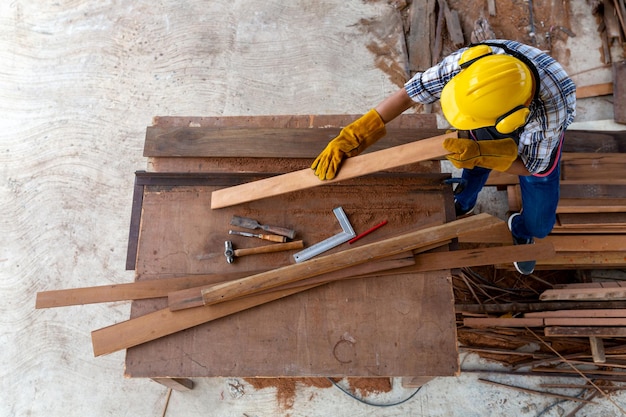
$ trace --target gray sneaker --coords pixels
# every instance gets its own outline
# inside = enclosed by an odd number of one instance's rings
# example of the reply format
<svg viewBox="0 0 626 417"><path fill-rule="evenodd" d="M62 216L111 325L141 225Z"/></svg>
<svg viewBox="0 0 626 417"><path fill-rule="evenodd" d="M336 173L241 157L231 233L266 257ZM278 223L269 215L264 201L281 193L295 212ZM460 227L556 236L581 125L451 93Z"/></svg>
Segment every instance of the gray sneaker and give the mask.
<svg viewBox="0 0 626 417"><path fill-rule="evenodd" d="M516 269L519 273L525 275L529 275L533 273L537 261L521 261L519 262L513 262ZM522 213L513 213L508 219L508 227L511 232L513 239L514 246L515 245L530 244L534 244L534 239L531 238L529 239L518 238L513 235L512 230L512 222L513 218L520 215Z"/></svg>

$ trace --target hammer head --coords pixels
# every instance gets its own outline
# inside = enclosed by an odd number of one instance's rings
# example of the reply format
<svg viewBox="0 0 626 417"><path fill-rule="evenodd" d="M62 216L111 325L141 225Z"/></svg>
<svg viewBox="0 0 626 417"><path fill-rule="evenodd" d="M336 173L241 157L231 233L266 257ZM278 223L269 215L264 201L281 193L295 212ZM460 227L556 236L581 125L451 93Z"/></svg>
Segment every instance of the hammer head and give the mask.
<svg viewBox="0 0 626 417"><path fill-rule="evenodd" d="M226 258L227 263L233 263L234 261L234 252L233 248L232 243L231 241L225 241L225 249L224 254Z"/></svg>

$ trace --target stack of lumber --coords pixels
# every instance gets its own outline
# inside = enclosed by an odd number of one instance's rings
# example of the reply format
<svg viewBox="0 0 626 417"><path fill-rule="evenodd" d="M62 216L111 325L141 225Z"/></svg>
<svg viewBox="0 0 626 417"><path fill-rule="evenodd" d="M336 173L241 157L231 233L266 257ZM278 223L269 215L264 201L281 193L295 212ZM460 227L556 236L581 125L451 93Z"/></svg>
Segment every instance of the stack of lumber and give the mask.
<svg viewBox="0 0 626 417"><path fill-rule="evenodd" d="M557 210L557 222L552 232L547 239L554 243L557 255L554 259L537 262L537 269L574 269L621 268L626 266L626 132L602 132L568 131L564 140L561 171L561 187L559 203ZM507 190L510 212L518 212L522 207L518 177L493 172L487 184Z"/></svg>
<svg viewBox="0 0 626 417"><path fill-rule="evenodd" d="M554 282L571 280L573 273L567 272L562 276L544 274L529 281L508 281L505 274L495 272L493 277L486 279L474 271L463 269L456 278L455 284L458 337L461 351L475 353L486 359L499 362L508 366L506 373L521 375L549 377L575 377L611 385L626 381L626 282L619 279L626 277L620 270L611 275L618 279L592 282L559 284ZM475 304L465 302L473 297ZM464 293L472 294L464 300Z"/></svg>

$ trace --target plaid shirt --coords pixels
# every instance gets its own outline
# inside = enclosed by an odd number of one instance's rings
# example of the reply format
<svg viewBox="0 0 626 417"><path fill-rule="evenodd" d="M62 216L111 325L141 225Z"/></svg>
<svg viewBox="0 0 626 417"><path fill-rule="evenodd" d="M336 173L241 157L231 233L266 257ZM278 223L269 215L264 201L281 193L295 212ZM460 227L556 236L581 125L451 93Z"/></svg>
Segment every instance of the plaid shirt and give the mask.
<svg viewBox="0 0 626 417"><path fill-rule="evenodd" d="M540 174L550 169L552 156L556 154L563 132L574 121L576 102L576 87L559 63L547 54L536 48L513 41L501 40L489 40L489 44L503 44L527 57L536 66L540 79L539 99L530 105L530 118L519 134L519 155L530 174ZM406 92L414 101L425 104L432 103L439 99L443 88L460 70L458 63L466 47L451 54L434 66L413 76L405 85ZM495 54L506 53L503 49L491 45Z"/></svg>

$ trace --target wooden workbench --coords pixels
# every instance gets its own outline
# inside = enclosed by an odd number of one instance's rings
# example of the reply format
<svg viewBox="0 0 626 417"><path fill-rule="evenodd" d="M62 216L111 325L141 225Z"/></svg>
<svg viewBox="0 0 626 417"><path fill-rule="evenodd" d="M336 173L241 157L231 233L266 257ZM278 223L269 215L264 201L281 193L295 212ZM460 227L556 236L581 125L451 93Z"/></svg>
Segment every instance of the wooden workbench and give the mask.
<svg viewBox="0 0 626 417"><path fill-rule="evenodd" d="M328 139L319 136L312 150L310 143L299 158L246 155L243 142L252 138L240 137L234 146L243 149L241 157L222 157L197 135L188 135L189 126L197 128L262 128L310 127L313 137L317 126L342 125L353 118L346 116L287 117L196 119L169 118L156 120L160 141L174 140L192 137L198 144L198 156L173 157L149 155L149 174L155 174L140 190L140 221L136 216L129 246L129 263L136 271L136 281L191 274L261 271L292 264L294 251L242 257L229 265L224 258L224 241L231 240L236 248L259 246L272 243L252 238L228 235L232 215L252 217L263 223L281 225L295 229L307 246L339 233L341 229L332 211L336 206L342 206L357 234L383 220L388 220L387 225L353 245L359 245L451 220L451 193L438 170L438 162L426 162L400 170L355 179L217 210L210 209L211 191L230 185L306 167L311 163L310 154L317 154ZM127 349L126 375L130 377L179 378L226 376L238 377L356 376L363 377L400 376L414 377L455 375L459 370L455 327L454 304L449 271L414 273L409 267L370 278L335 282ZM423 137L433 136L434 119L420 116L403 116L394 124L398 129ZM133 301L131 317L137 317L167 306L166 299ZM162 173L177 173L166 181L158 182ZM345 244L327 253L335 253L349 246ZM155 138L149 136L146 143L153 147ZM389 138L388 145L397 144L395 138ZM194 144L186 140L185 150ZM384 138L377 146L386 147ZM168 152L177 153L174 145Z"/></svg>

